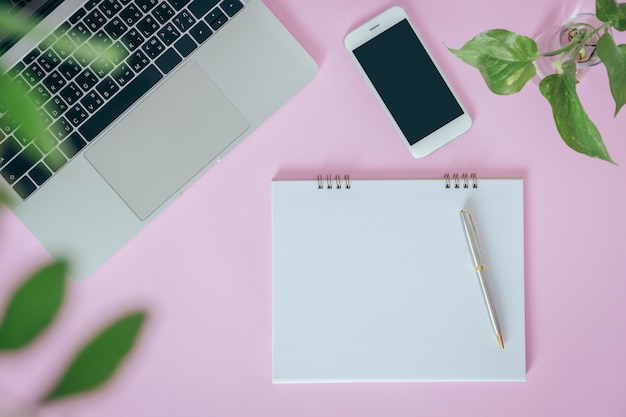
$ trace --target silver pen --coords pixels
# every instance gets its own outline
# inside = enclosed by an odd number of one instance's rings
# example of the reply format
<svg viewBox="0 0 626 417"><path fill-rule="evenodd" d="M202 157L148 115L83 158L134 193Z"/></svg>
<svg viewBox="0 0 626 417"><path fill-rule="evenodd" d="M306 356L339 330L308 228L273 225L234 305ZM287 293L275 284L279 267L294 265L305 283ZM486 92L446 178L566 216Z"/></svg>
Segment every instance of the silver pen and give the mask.
<svg viewBox="0 0 626 417"><path fill-rule="evenodd" d="M473 220L471 214L467 209L463 209L460 213L462 219L467 240L474 266L481 288L483 296L498 343L502 349L504 347L503 336L499 324L495 306L488 288L487 279L486 267L483 261L480 245Z"/></svg>

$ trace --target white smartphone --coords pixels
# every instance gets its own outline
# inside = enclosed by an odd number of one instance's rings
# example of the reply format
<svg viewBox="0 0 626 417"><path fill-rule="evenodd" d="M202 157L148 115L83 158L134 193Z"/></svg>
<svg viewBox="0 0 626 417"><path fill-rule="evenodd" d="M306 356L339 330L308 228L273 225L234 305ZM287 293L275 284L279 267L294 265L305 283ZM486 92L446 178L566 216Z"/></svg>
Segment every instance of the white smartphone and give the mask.
<svg viewBox="0 0 626 417"><path fill-rule="evenodd" d="M404 10L396 5L348 34L343 41L350 54L414 157L419 158L426 156L459 136L470 128L472 123L471 118L424 45L418 33L410 22Z"/></svg>

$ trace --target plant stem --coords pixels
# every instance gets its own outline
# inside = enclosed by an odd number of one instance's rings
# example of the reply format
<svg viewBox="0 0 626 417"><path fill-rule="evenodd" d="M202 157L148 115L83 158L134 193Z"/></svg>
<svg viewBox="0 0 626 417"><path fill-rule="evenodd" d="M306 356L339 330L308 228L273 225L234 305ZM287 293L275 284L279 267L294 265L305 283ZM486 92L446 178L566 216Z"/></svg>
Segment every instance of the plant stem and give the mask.
<svg viewBox="0 0 626 417"><path fill-rule="evenodd" d="M580 31L572 40L569 44L564 47L554 51L545 52L541 53L538 54L538 58L558 55L566 53L572 50L582 39L585 33L581 32Z"/></svg>
<svg viewBox="0 0 626 417"><path fill-rule="evenodd" d="M603 23L603 24L589 33L585 31L580 32L571 40L569 44L564 47L554 51L543 52L538 54L537 58L553 56L567 53L571 51L576 48L575 52L569 56L573 57L577 56L581 49L583 48L587 41L601 31L610 28L610 25L607 23Z"/></svg>
<svg viewBox="0 0 626 417"><path fill-rule="evenodd" d="M612 26L608 23L603 23L603 24L590 33L589 39L590 38L591 38L602 30L606 30L610 28Z"/></svg>

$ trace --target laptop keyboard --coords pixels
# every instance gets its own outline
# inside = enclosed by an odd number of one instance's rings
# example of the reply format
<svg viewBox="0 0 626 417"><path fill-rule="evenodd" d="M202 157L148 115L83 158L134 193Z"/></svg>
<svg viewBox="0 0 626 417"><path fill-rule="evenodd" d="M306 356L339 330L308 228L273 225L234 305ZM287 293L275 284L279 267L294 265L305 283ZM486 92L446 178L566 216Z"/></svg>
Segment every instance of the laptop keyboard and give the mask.
<svg viewBox="0 0 626 417"><path fill-rule="evenodd" d="M0 109L0 174L22 199L26 199L43 185L118 117L219 29L244 6L239 0L89 0L47 38L8 71L13 80L26 86L41 115L46 120L51 134L43 138L31 138L7 113ZM108 48L117 51L114 61L99 53ZM87 42L92 39L98 42Z"/></svg>

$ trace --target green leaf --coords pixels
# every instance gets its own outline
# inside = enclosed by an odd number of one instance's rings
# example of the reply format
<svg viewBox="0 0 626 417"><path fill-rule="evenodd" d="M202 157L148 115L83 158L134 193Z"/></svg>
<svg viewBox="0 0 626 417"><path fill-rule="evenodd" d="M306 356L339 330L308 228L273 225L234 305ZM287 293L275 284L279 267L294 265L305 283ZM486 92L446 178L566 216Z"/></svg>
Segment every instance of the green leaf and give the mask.
<svg viewBox="0 0 626 417"><path fill-rule="evenodd" d="M524 85L536 75L536 69L533 62L538 56L537 44L533 39L502 29L495 29L481 33L468 42L459 50L448 48L452 53L465 62L479 70L491 91L497 94L507 95L519 92Z"/></svg>
<svg viewBox="0 0 626 417"><path fill-rule="evenodd" d="M596 15L600 21L608 23L618 31L622 31L626 30L626 3L619 3L615 0L596 0Z"/></svg>
<svg viewBox="0 0 626 417"><path fill-rule="evenodd" d="M575 62L569 61L563 64L564 73L551 75L543 79L538 87L552 107L554 119L558 130L562 138L568 146L580 153L614 163L610 157L599 132L584 110L576 92L575 83Z"/></svg>
<svg viewBox="0 0 626 417"><path fill-rule="evenodd" d="M597 51L598 55L604 64L607 70L611 92L616 104L615 117L626 102L626 45L616 45L611 35L606 33L598 40Z"/></svg>
<svg viewBox="0 0 626 417"><path fill-rule="evenodd" d="M8 193L1 189L0 190L0 206L5 205L9 205L11 201L9 196Z"/></svg>
<svg viewBox="0 0 626 417"><path fill-rule="evenodd" d="M77 354L63 375L56 384L41 401L45 403L96 389L106 382L112 376L123 360L130 352L135 343L138 334L142 326L146 316L145 312L137 312L125 316L111 324L84 346L81 351Z"/></svg>
<svg viewBox="0 0 626 417"><path fill-rule="evenodd" d="M16 83L5 73L0 73L0 104L3 107L7 109L5 117L11 119L16 126L21 126L22 133L36 141L40 140L44 140L51 135L47 128L47 124L44 115L39 112L37 107L28 93L28 87L24 84Z"/></svg>
<svg viewBox="0 0 626 417"><path fill-rule="evenodd" d="M14 350L22 348L30 343L50 325L56 316L63 302L65 286L65 276L67 268L66 263L56 263L45 267L37 272L20 286L11 297L0 324L0 350Z"/></svg>
<svg viewBox="0 0 626 417"><path fill-rule="evenodd" d="M42 38L48 35L53 28L45 25L37 25L41 21L32 16L18 11L12 11L13 7L8 7L0 4L0 35L6 35L10 38L20 39L25 36L30 36L34 38ZM109 43L103 42L92 38L73 53L76 58L85 58L90 61L94 61L93 66L98 69L100 60L94 59L94 52L97 57L114 62L118 62L124 58L124 53L116 48L109 48ZM87 48L88 44L92 48Z"/></svg>
<svg viewBox="0 0 626 417"><path fill-rule="evenodd" d="M18 12L12 11L13 7L11 6L0 5L0 34L17 37L18 38L28 34L34 28L36 21L27 19L27 15Z"/></svg>

